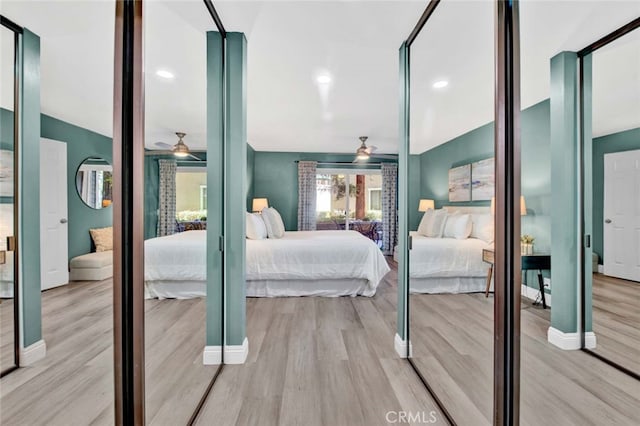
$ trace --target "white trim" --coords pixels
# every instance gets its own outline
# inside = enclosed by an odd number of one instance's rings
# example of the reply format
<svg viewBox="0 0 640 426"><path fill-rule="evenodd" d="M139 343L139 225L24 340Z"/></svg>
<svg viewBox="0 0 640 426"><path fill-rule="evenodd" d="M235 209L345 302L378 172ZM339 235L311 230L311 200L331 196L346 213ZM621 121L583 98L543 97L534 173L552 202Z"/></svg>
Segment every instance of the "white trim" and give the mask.
<svg viewBox="0 0 640 426"><path fill-rule="evenodd" d="M597 267L597 272L600 274L604 274L604 265L598 264Z"/></svg>
<svg viewBox="0 0 640 426"><path fill-rule="evenodd" d="M217 365L221 364L222 360L222 355L221 346L219 345L217 346L205 346L203 353L203 365Z"/></svg>
<svg viewBox="0 0 640 426"><path fill-rule="evenodd" d="M400 357L401 358L407 358L407 343L409 347L409 357L413 356L412 355L412 345L410 341L408 343L404 340L396 333L395 336L394 343L394 347L396 352Z"/></svg>
<svg viewBox="0 0 640 426"><path fill-rule="evenodd" d="M245 336L245 338L242 345L229 345L224 347L224 364L244 364L247 358L249 350L248 340Z"/></svg>
<svg viewBox="0 0 640 426"><path fill-rule="evenodd" d="M248 339L245 337L242 345L229 345L224 347L224 364L244 364L248 355ZM222 361L222 357L221 346L217 345L218 346L205 346L203 353L203 365L219 365Z"/></svg>
<svg viewBox="0 0 640 426"><path fill-rule="evenodd" d="M46 356L46 342L42 339L25 348L20 348L20 366L29 366L42 359Z"/></svg>
<svg viewBox="0 0 640 426"><path fill-rule="evenodd" d="M521 291L522 296L534 301L535 301L539 293L539 289L537 288L530 287L526 285L522 284ZM547 293L545 293L545 300L546 303L550 308L551 304L551 294Z"/></svg>
<svg viewBox="0 0 640 426"><path fill-rule="evenodd" d="M576 350L581 348L581 344L580 333L576 332L572 333L565 333L552 327L549 327L547 336L548 342L556 346L561 349L566 350Z"/></svg>
<svg viewBox="0 0 640 426"><path fill-rule="evenodd" d="M592 349L596 348L596 336L594 332L586 332L585 335L585 347L588 349Z"/></svg>

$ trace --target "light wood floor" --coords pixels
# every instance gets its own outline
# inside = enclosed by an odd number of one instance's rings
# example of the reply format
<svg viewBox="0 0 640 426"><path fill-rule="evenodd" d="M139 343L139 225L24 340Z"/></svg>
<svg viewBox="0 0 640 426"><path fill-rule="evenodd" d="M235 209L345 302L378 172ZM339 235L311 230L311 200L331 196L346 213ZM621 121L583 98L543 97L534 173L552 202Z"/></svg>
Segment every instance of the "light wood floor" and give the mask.
<svg viewBox="0 0 640 426"><path fill-rule="evenodd" d="M3 371L15 365L14 344L14 322L13 299L1 299L0 306L0 371Z"/></svg>
<svg viewBox="0 0 640 426"><path fill-rule="evenodd" d="M434 410L439 424L447 424L409 364L395 354L393 343L396 321L397 273L394 269L381 284L375 297L247 299L247 330L250 352L247 364L240 366L227 365L222 372L198 420L198 425L281 425L304 426L323 425L387 425L386 413L393 410L429 413Z"/></svg>
<svg viewBox="0 0 640 426"><path fill-rule="evenodd" d="M4 425L113 425L113 372L112 283L111 279L100 282L88 282L76 283L43 292L43 335L47 345L47 357L33 366L21 368L0 380L0 423ZM146 411L148 424L179 425L186 423L218 367L202 365L202 351L205 344L205 305L202 299L186 300L146 300Z"/></svg>
<svg viewBox="0 0 640 426"><path fill-rule="evenodd" d="M531 302L524 298L521 314L521 425L637 425L640 421L640 383L582 351L563 351L549 344L546 337L550 311L531 306ZM411 295L411 337L414 361L440 397L458 425L490 425L492 412L493 366L493 297L485 298L483 294L459 295Z"/></svg>
<svg viewBox="0 0 640 426"><path fill-rule="evenodd" d="M593 329L596 336L597 346L594 351L640 375L640 283L623 280L599 274L593 274Z"/></svg>

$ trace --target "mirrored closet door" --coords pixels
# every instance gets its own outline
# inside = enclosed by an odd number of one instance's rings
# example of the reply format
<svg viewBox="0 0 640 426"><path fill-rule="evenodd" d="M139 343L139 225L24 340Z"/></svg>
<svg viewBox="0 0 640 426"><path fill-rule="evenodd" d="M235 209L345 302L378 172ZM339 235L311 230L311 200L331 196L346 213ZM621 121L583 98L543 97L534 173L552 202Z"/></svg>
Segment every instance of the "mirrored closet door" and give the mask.
<svg viewBox="0 0 640 426"><path fill-rule="evenodd" d="M410 103L409 232L411 240L409 254L409 332L412 348L411 361L449 414L451 421L461 425L491 425L493 420L494 348L494 296L491 276L494 234L491 201L494 195L494 4L490 2L441 2L410 47Z"/></svg>
<svg viewBox="0 0 640 426"><path fill-rule="evenodd" d="M208 126L208 118L218 110L211 107L221 103L221 92L215 96L207 89L221 82L222 74L211 73L211 63L222 63L222 38L204 2L153 1L144 3L145 116L145 227L144 232L145 302L145 415L147 424L191 424L221 364L221 286L208 286L215 278L209 265L219 255L218 246L210 247L207 243L207 232L213 232L221 221L220 211L208 207L219 199L216 187L209 187L208 164L207 140L210 135L217 136L216 130ZM220 160L215 154L211 161Z"/></svg>
<svg viewBox="0 0 640 426"><path fill-rule="evenodd" d="M5 375L17 367L18 363L18 310L17 297L18 293L17 278L17 257L16 246L17 226L16 215L17 211L15 197L16 193L17 181L13 176L18 176L17 169L17 151L15 127L15 114L17 102L15 95L16 91L17 73L15 49L18 34L9 28L1 24L0 29L0 147L0 374Z"/></svg>

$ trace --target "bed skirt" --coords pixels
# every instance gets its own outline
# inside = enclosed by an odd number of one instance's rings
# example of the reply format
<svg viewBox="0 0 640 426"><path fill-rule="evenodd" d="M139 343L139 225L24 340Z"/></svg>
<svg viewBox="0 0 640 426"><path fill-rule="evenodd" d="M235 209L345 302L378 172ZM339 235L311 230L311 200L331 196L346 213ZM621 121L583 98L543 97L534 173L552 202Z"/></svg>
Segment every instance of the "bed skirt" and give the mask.
<svg viewBox="0 0 640 426"><path fill-rule="evenodd" d="M410 278L410 293L417 294L451 294L466 293L485 292L486 284L486 277L434 277L430 278Z"/></svg>
<svg viewBox="0 0 640 426"><path fill-rule="evenodd" d="M366 279L338 279L336 280L265 280L247 281L247 288L246 293L247 297L287 297L310 296L330 297L351 296L375 296L375 288L371 288ZM146 281L145 286L145 299L165 299L169 298L182 299L202 297L206 296L206 282L202 281Z"/></svg>

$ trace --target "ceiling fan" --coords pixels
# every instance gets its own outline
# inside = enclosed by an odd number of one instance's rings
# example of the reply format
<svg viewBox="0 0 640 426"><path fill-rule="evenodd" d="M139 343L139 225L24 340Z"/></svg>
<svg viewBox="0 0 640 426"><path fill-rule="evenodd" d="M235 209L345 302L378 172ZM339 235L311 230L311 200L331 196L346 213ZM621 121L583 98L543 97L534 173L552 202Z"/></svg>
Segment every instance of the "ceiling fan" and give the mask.
<svg viewBox="0 0 640 426"><path fill-rule="evenodd" d="M164 142L156 142L155 145L160 148L164 148L164 151L148 151L149 155L166 154L172 154L177 157L182 158L190 157L194 159L200 161L204 161L197 156L192 153L195 152L205 152L203 151L194 151L190 150L183 140L187 133L179 132L175 132L178 138L178 142L173 146Z"/></svg>
<svg viewBox="0 0 640 426"><path fill-rule="evenodd" d="M397 155L385 154L374 154L378 147L372 145L368 147L366 143L368 136L362 136L358 139L362 142L356 152L356 157L353 162L354 163L361 161L366 161L372 158L376 158L397 159Z"/></svg>

